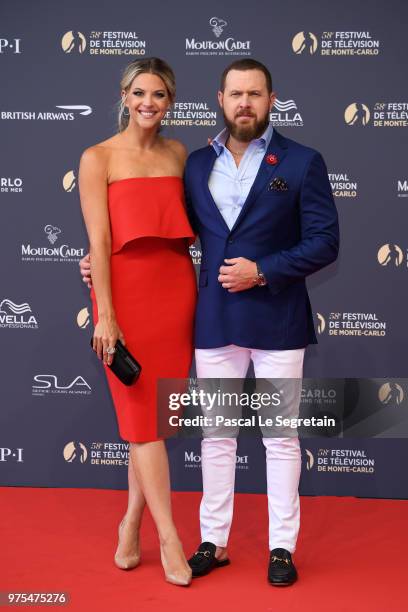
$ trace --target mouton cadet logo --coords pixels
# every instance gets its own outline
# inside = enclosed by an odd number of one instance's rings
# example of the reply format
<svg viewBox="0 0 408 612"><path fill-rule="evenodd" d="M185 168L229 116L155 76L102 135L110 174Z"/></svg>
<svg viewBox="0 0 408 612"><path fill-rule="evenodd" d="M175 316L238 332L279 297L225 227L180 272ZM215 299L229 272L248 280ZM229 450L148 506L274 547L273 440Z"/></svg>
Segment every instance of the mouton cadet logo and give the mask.
<svg viewBox="0 0 408 612"><path fill-rule="evenodd" d="M235 55L246 56L251 55L251 40L239 40L231 36L222 36L229 23L226 19L214 16L209 19L209 25L216 40L206 39L198 39L194 37L185 39L185 49L186 55L228 56Z"/></svg>

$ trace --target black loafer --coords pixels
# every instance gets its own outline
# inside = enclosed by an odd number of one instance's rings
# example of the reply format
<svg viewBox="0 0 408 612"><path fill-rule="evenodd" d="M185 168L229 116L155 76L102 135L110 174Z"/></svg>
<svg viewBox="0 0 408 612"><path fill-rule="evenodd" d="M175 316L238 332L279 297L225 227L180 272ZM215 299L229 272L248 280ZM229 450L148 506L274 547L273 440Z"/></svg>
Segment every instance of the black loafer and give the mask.
<svg viewBox="0 0 408 612"><path fill-rule="evenodd" d="M188 563L192 570L192 576L197 577L204 576L216 568L226 566L230 564L230 560L226 559L222 561L217 560L215 556L216 546L210 542L203 542L195 553L188 561Z"/></svg>
<svg viewBox="0 0 408 612"><path fill-rule="evenodd" d="M269 583L275 586L288 586L293 584L297 579L297 572L292 560L290 552L282 548L276 548L271 551L268 570L268 579Z"/></svg>

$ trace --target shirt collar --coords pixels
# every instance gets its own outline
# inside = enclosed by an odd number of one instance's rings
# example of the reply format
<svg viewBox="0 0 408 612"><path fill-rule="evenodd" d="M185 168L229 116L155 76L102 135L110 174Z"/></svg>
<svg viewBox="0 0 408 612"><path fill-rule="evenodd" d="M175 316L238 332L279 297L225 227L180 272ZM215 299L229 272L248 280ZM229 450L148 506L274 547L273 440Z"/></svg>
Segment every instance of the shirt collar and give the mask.
<svg viewBox="0 0 408 612"><path fill-rule="evenodd" d="M229 135L227 128L225 128L215 136L211 143L218 157L224 148ZM255 139L251 142L256 144L260 146L265 150L267 149L270 143L273 133L273 127L271 123L269 123L263 134L259 138Z"/></svg>

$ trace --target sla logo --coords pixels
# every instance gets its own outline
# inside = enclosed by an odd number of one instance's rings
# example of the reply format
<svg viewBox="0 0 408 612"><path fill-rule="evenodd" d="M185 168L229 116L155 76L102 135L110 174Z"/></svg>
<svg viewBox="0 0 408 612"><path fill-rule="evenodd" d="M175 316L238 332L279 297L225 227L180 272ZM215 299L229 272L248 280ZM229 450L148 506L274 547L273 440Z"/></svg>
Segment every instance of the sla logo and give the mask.
<svg viewBox="0 0 408 612"><path fill-rule="evenodd" d="M71 441L64 447L63 454L65 461L71 463L85 463L88 455L88 452L84 444L81 442Z"/></svg>
<svg viewBox="0 0 408 612"><path fill-rule="evenodd" d="M66 54L77 51L81 54L85 51L86 47L86 38L81 32L77 31L67 31L63 36L61 40L61 45L63 50Z"/></svg>
<svg viewBox="0 0 408 612"><path fill-rule="evenodd" d="M59 384L57 376L52 374L42 374L34 376L34 382L38 384L32 384L32 395L60 394L85 395L90 395L92 391L91 387L82 376L78 376L67 385L63 385Z"/></svg>
<svg viewBox="0 0 408 612"><path fill-rule="evenodd" d="M212 17L209 21L209 23L212 28L212 30L216 37L219 38L222 33L224 28L227 26L227 22L224 20L217 17Z"/></svg>
<svg viewBox="0 0 408 612"><path fill-rule="evenodd" d="M21 39L15 38L17 39L10 39L0 38L0 54L5 54L3 53L10 52L16 54L21 54L20 47L20 45Z"/></svg>
<svg viewBox="0 0 408 612"><path fill-rule="evenodd" d="M306 455L306 466L307 470L311 470L313 467L315 462L314 457L311 451L307 449L305 449Z"/></svg>
<svg viewBox="0 0 408 612"><path fill-rule="evenodd" d="M88 309L88 307L85 307L78 312L76 320L77 320L77 325L82 329L86 329L90 321L90 315Z"/></svg>
<svg viewBox="0 0 408 612"><path fill-rule="evenodd" d="M15 460L17 462L23 462L23 449L21 448L12 449L3 447L4 448L0 448L0 462L5 462L11 459Z"/></svg>
<svg viewBox="0 0 408 612"><path fill-rule="evenodd" d="M346 108L344 113L344 117L346 124L351 126L360 124L366 126L370 119L370 113L369 109L365 104L361 103L352 103Z"/></svg>
<svg viewBox="0 0 408 612"><path fill-rule="evenodd" d="M84 256L85 252L84 248L71 247L67 244L63 244L59 246L53 246L53 248L45 247L35 247L30 244L24 245L23 243L22 248L22 261L27 262L51 262L55 263L66 262L77 262ZM49 224L44 227L44 231L50 244L54 245L62 231L61 229L55 226Z"/></svg>
<svg viewBox="0 0 408 612"><path fill-rule="evenodd" d="M401 249L398 245L389 243L382 246L379 250L377 255L377 259L380 265L386 266L390 263L397 267L401 265L403 261L403 253Z"/></svg>
<svg viewBox="0 0 408 612"><path fill-rule="evenodd" d="M404 393L402 387L398 384L392 381L393 382L386 383L381 386L378 393L379 400L386 405L397 405L401 404L404 398Z"/></svg>
<svg viewBox="0 0 408 612"><path fill-rule="evenodd" d="M25 328L38 329L38 324L34 314L27 314L32 312L30 305L28 303L16 304L7 298L0 301L0 328Z"/></svg>
<svg viewBox="0 0 408 612"><path fill-rule="evenodd" d="M44 230L50 243L53 244L55 243L61 231L60 229L51 225L45 225Z"/></svg>
<svg viewBox="0 0 408 612"><path fill-rule="evenodd" d="M276 99L271 113L270 114L270 120L274 126L289 126L294 127L303 126L303 119L294 100L293 99L282 101Z"/></svg>
<svg viewBox="0 0 408 612"><path fill-rule="evenodd" d="M318 333L321 334L325 331L326 326L326 322L324 316L319 313L316 313L317 319L317 325Z"/></svg>
<svg viewBox="0 0 408 612"><path fill-rule="evenodd" d="M73 170L69 170L64 176L62 182L64 191L68 193L72 192L75 189L76 185L76 177Z"/></svg>
<svg viewBox="0 0 408 612"><path fill-rule="evenodd" d="M311 56L315 53L318 47L318 42L316 37L313 33L309 32L298 32L294 37L292 41L292 48L295 54L300 55L306 50L307 50Z"/></svg>

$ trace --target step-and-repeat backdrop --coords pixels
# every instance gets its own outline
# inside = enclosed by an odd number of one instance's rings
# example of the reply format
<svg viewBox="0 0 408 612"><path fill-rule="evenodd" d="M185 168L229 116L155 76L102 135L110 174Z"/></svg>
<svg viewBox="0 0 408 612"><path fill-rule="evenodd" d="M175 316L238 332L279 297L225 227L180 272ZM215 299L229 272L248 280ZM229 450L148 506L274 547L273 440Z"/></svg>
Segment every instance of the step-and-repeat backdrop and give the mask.
<svg viewBox="0 0 408 612"><path fill-rule="evenodd" d="M323 152L341 221L341 253L338 262L308 280L320 344L307 350L302 409L312 405L327 415L339 412L353 424L347 436L339 424L338 436L304 438L301 493L408 498L406 425L407 401L407 267L408 180L407 161L408 95L405 43L408 6L403 1L343 3L259 0L194 3L183 0L136 3L129 0L3 1L0 8L1 126L0 204L0 336L1 342L0 481L4 485L125 488L127 483L127 444L118 437L115 416L102 368L89 347L91 328L89 292L79 278L78 261L87 251L87 239L80 211L77 179L80 154L87 147L112 135L116 129L115 103L119 100L119 75L129 61L154 55L168 60L177 75L177 100L162 133L181 139L191 151L202 146L223 127L216 96L221 71L236 58L253 57L269 66L278 98L270 120L285 135ZM180 438L168 442L174 489L200 490L200 439ZM264 448L259 438L240 438L237 461L237 491L264 492L265 488ZM195 264L199 267L200 249L198 244L190 249Z"/></svg>

